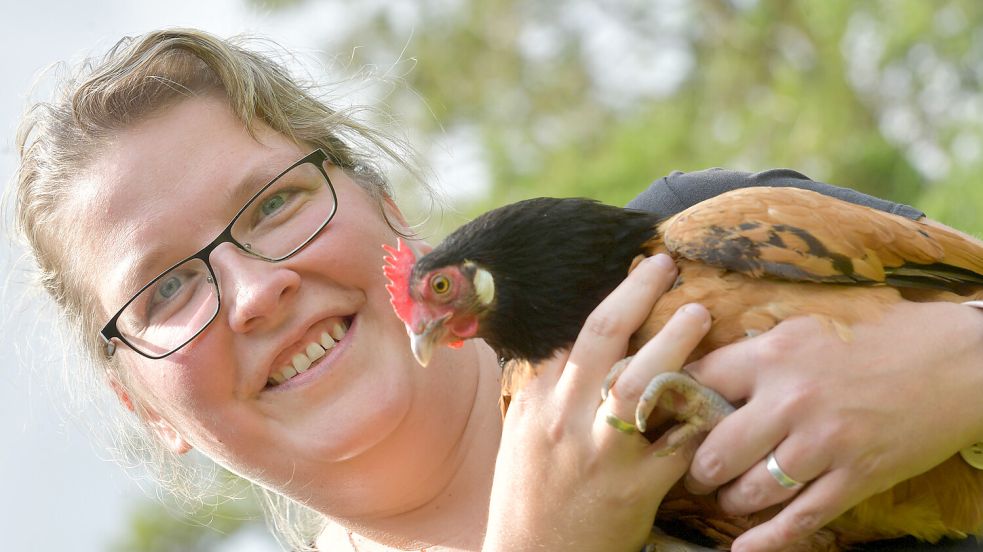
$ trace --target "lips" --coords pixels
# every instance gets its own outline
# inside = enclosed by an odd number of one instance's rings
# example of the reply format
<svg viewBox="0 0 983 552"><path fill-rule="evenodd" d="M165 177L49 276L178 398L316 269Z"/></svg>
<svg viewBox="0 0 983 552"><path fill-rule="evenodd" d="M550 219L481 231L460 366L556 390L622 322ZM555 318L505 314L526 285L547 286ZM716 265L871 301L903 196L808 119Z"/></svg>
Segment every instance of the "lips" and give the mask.
<svg viewBox="0 0 983 552"><path fill-rule="evenodd" d="M337 342L344 338L350 323L347 319L331 323L329 327L321 331L316 338L303 345L301 349L290 358L289 362L273 371L267 381L268 387L274 387L282 384L299 374L306 372L312 364L324 356L334 348Z"/></svg>

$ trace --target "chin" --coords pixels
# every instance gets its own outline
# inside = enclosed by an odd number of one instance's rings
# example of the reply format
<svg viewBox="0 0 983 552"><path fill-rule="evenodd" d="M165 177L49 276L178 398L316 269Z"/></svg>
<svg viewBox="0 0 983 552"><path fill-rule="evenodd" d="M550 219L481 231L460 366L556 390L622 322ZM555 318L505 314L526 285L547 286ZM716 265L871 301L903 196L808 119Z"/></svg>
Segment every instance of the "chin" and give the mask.
<svg viewBox="0 0 983 552"><path fill-rule="evenodd" d="M387 442L397 438L399 433L407 430L406 420L410 415L414 402L412 381L404 377L385 377L381 378L364 378L360 381L371 384L345 394L331 409L330 420L317 420L320 426L322 438L319 449L319 457L332 462L348 461L368 453L374 449L385 449Z"/></svg>

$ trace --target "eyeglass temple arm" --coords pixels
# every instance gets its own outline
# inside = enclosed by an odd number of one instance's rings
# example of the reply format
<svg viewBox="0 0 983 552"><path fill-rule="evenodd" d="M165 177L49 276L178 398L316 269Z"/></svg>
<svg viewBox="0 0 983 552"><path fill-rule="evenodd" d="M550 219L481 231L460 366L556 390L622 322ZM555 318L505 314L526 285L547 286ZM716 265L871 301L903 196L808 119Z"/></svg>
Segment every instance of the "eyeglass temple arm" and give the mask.
<svg viewBox="0 0 983 552"><path fill-rule="evenodd" d="M104 342L104 349L106 357L109 358L113 357L117 349L117 345L113 342L111 338L107 338L101 334L100 335Z"/></svg>

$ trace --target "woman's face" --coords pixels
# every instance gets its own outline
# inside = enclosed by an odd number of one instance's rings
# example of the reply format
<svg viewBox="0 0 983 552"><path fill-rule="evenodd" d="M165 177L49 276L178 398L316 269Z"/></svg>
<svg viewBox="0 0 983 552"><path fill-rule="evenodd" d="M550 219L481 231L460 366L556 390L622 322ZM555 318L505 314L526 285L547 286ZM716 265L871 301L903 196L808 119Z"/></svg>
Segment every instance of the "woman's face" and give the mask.
<svg viewBox="0 0 983 552"><path fill-rule="evenodd" d="M296 256L274 264L245 255L229 243L219 246L210 256L220 289L221 307L216 319L191 343L163 360L147 360L122 345L116 355L135 379L136 393L160 418L150 422L179 449L185 441L234 471L300 499L329 490L339 515L359 513L369 495L388 492L386 486L427 477L426 468L446 461L463 427L476 385L475 371L449 369L475 351L448 354L423 370L413 361L404 327L393 314L384 285L381 244L396 241L376 202L340 168L325 166L337 194L337 213L321 234ZM311 150L261 125L253 138L220 98L200 97L183 101L119 134L82 177L78 192L70 201L72 212L78 213L86 264L102 314L111 315L144 283L213 240L252 193ZM304 372L274 387L268 381L326 332L337 335L339 325L347 330L336 346ZM413 490L397 489L406 501Z"/></svg>

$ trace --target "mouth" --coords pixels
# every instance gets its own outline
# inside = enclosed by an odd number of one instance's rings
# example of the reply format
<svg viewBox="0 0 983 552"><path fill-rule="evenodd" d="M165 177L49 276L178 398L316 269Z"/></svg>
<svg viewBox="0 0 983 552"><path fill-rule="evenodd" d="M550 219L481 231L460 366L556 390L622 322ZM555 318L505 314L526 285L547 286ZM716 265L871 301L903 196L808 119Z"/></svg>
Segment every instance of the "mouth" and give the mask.
<svg viewBox="0 0 983 552"><path fill-rule="evenodd" d="M274 369L267 380L266 389L277 387L308 371L313 364L329 354L345 337L352 323L354 317L350 316L328 323L326 327L321 328L307 337L308 341L300 344L297 350L285 364Z"/></svg>

